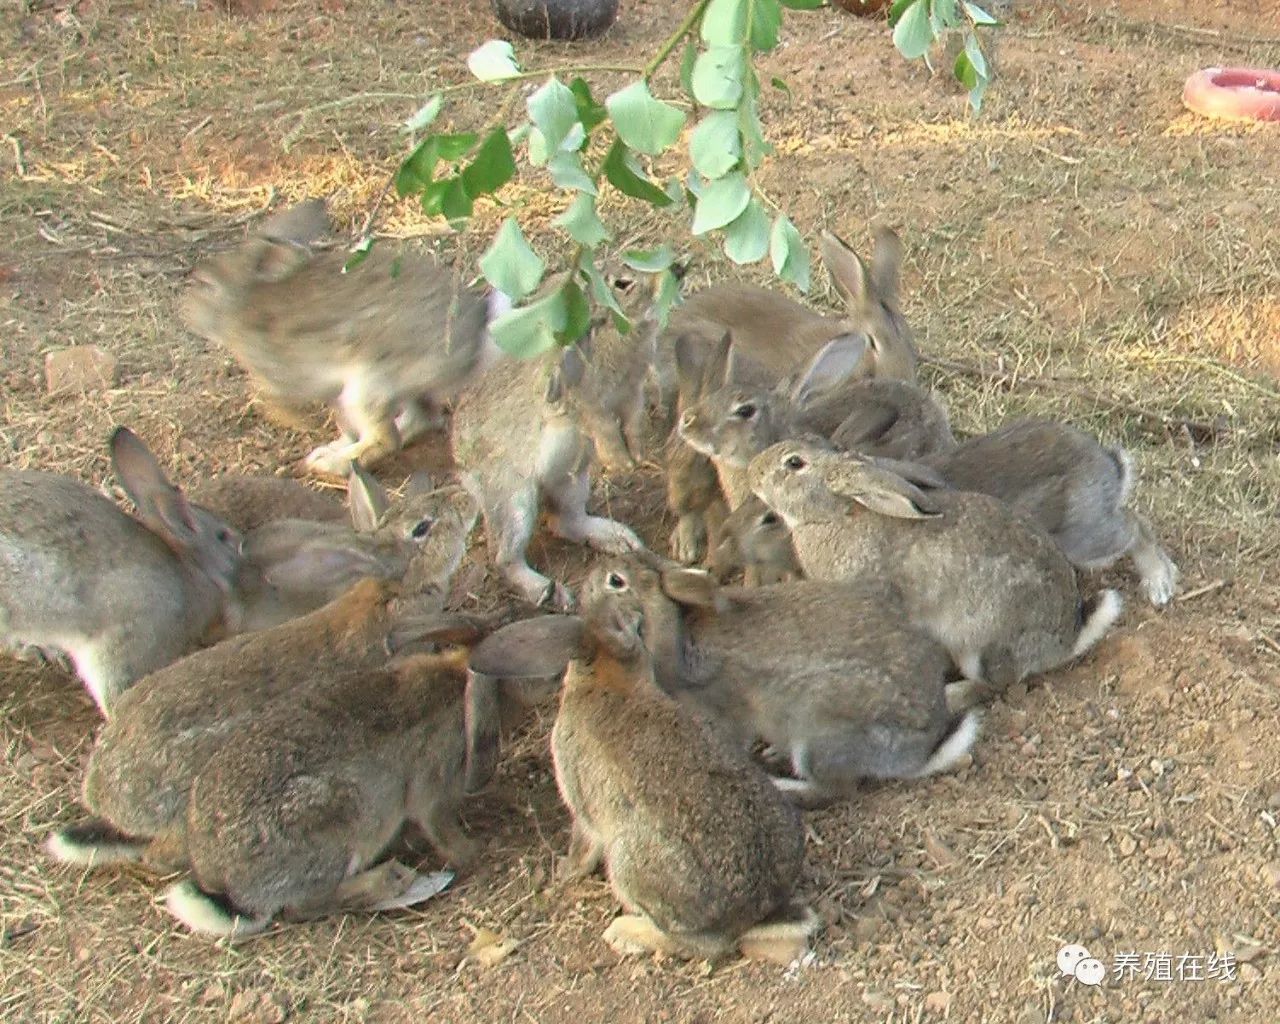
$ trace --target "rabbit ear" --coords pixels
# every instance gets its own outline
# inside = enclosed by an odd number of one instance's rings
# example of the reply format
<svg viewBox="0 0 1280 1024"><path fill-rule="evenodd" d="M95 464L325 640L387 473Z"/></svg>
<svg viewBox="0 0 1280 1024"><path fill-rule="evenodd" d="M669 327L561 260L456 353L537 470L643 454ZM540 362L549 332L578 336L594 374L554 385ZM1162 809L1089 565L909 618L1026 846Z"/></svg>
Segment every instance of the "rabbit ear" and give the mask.
<svg viewBox="0 0 1280 1024"><path fill-rule="evenodd" d="M870 278L876 297L882 301L891 305L896 305L899 294L901 267L903 256L903 248L899 236L891 228L881 227L876 230L870 270Z"/></svg>
<svg viewBox="0 0 1280 1024"><path fill-rule="evenodd" d="M675 340L674 345L678 388L681 394L691 400L696 399L701 388L704 368L704 363L696 339L689 334L680 334Z"/></svg>
<svg viewBox="0 0 1280 1024"><path fill-rule="evenodd" d="M847 464L847 470L838 474L831 482L832 492L848 498L867 509L881 515L903 519L927 519L940 517L941 513L935 509L924 492L902 477L886 468L861 461L855 464Z"/></svg>
<svg viewBox="0 0 1280 1024"><path fill-rule="evenodd" d="M949 489L950 485L942 475L932 468L920 463L899 460L883 457L873 457L870 461L875 465L901 477L909 482L918 486L933 489Z"/></svg>
<svg viewBox="0 0 1280 1024"><path fill-rule="evenodd" d="M328 232L330 226L324 199L312 199L294 205L274 214L261 224L256 233L261 238L304 246L311 245Z"/></svg>
<svg viewBox="0 0 1280 1024"><path fill-rule="evenodd" d="M661 575L662 590L667 597L679 604L697 607L718 609L722 607L723 602L718 583L712 575L704 570L685 567L675 567L664 570Z"/></svg>
<svg viewBox="0 0 1280 1024"><path fill-rule="evenodd" d="M848 379L861 363L867 347L867 336L859 332L841 335L828 342L813 358L792 389L790 397L794 407L803 408L817 396L838 386Z"/></svg>
<svg viewBox="0 0 1280 1024"><path fill-rule="evenodd" d="M353 527L359 533L373 533L382 522L390 505L390 501L386 491L378 481L366 470L357 463L352 463L351 471L348 479L348 502Z"/></svg>
<svg viewBox="0 0 1280 1024"><path fill-rule="evenodd" d="M468 664L472 671L497 678L544 678L558 674L581 652L584 632L583 621L579 616L552 615L517 621L494 632L472 650Z"/></svg>
<svg viewBox="0 0 1280 1024"><path fill-rule="evenodd" d="M197 544L199 529L193 511L181 491L170 482L152 453L140 439L126 427L119 427L112 434L110 445L113 469L122 486L137 508L140 520L175 549L185 549Z"/></svg>
<svg viewBox="0 0 1280 1024"><path fill-rule="evenodd" d="M735 353L731 331L726 331L713 348L704 367L702 393L709 394L725 386L732 377L734 367Z"/></svg>
<svg viewBox="0 0 1280 1024"><path fill-rule="evenodd" d="M416 470L410 476L404 485L404 498L411 498L425 495L437 490L435 481L431 474L424 470Z"/></svg>
<svg viewBox="0 0 1280 1024"><path fill-rule="evenodd" d="M824 231L821 236L820 246L828 272L836 289L850 307L859 308L869 302L874 296L874 286L872 276L859 256L842 240L832 232Z"/></svg>
<svg viewBox="0 0 1280 1024"><path fill-rule="evenodd" d="M386 575L376 557L365 548L358 537L350 534L346 529L330 524L283 520L268 524L251 533L244 544L245 559L256 565L267 583L286 591L311 592L333 590L367 577L379 577Z"/></svg>

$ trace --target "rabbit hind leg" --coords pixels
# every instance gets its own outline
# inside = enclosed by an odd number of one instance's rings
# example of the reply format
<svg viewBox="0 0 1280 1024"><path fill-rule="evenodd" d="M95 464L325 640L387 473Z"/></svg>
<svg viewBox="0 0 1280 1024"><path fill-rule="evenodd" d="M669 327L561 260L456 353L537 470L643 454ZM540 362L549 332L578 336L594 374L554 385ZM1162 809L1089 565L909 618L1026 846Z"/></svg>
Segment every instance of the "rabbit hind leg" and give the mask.
<svg viewBox="0 0 1280 1024"><path fill-rule="evenodd" d="M548 492L554 509L550 527L557 536L578 543L585 543L598 550L611 554L625 554L639 549L644 545L631 529L609 518L589 515L586 508L589 491L589 473L584 470L570 475Z"/></svg>
<svg viewBox="0 0 1280 1024"><path fill-rule="evenodd" d="M347 380L337 400L337 412L344 436L339 440L316 448L304 460L304 468L314 475L346 480L353 462L369 468L401 447L401 437L382 388L373 385L362 375Z"/></svg>

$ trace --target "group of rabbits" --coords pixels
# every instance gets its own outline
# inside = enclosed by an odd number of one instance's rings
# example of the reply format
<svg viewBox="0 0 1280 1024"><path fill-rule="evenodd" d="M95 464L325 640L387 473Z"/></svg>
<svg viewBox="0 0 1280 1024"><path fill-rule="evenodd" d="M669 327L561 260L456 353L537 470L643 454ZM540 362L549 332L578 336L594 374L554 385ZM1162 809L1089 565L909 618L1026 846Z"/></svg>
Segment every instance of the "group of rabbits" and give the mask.
<svg viewBox="0 0 1280 1024"><path fill-rule="evenodd" d="M408 906L438 891L445 876L419 873L397 859L416 830L454 867L475 856L458 809L494 775L503 727L542 681L563 676L551 745L556 782L573 819L567 870L583 875L603 865L623 909L604 936L618 951L715 958L739 952L787 963L805 949L817 917L793 898L805 847L798 808L841 800L864 779L917 779L959 764L979 736L979 700L1082 655L1101 639L1122 611L1115 590L1082 596L1075 573L1130 557L1153 604L1172 599L1178 570L1128 503L1134 477L1129 456L1064 423L1026 420L959 442L937 397L916 382L917 353L899 302L900 241L881 229L870 262L827 233L821 251L847 311L824 317L771 290L723 283L693 294L659 327L649 282L619 275L607 283L632 326L606 315L578 345L523 361L500 352L487 327L511 305L500 293L483 294L428 258L379 246L354 270L328 245L325 204L312 200L267 219L245 243L198 266L182 304L195 333L228 347L279 415L319 402L333 408L342 436L305 457L307 473L346 480L348 508L292 479L222 475L179 490L140 439L123 427L110 438L113 468L137 515L74 479L37 471L0 470L0 642L22 655L66 657L105 716L82 786L88 818L57 831L45 845L58 860L89 867L133 859L186 874L165 896L170 912L195 932L235 938L327 913ZM594 470L625 475L643 460L662 464L673 521L672 560L648 550L630 527L588 511ZM445 607L476 520L484 520L489 560L520 599L551 612L507 623ZM394 498L370 474L381 458L435 429L448 430L458 483L442 486L417 476ZM529 564L526 550L544 512L554 534L601 551L577 597ZM770 769L750 752L763 742Z"/></svg>

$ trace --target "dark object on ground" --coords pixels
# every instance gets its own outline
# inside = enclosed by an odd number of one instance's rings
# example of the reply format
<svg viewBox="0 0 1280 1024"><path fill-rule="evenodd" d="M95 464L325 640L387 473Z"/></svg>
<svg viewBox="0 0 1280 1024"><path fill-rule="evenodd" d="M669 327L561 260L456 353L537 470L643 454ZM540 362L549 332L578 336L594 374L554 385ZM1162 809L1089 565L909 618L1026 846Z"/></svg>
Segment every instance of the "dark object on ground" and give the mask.
<svg viewBox="0 0 1280 1024"><path fill-rule="evenodd" d="M881 12L888 4L888 0L831 0L831 2L850 13L861 16L865 16Z"/></svg>
<svg viewBox="0 0 1280 1024"><path fill-rule="evenodd" d="M603 34L613 23L617 17L618 0L491 0L498 20L506 27L524 36L537 39L575 40Z"/></svg>

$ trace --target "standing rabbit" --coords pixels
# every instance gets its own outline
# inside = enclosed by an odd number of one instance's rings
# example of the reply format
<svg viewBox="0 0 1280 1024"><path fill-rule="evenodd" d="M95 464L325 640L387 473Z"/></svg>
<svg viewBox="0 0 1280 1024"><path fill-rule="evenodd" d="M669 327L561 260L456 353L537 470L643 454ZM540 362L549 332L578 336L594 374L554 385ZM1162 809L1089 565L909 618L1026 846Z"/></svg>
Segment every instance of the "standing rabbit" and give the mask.
<svg viewBox="0 0 1280 1024"><path fill-rule="evenodd" d="M435 406L450 400L501 355L488 336L488 323L510 304L496 291L486 297L463 286L459 278L427 257L375 247L357 267L345 269L346 255L339 251L314 251L310 246L328 228L323 201L310 201L266 221L245 244L196 267L182 314L193 332L227 346L271 405L290 408L319 401L335 408L343 438L313 450L304 461L309 472L344 479L351 461L370 466L433 426Z"/></svg>
<svg viewBox="0 0 1280 1024"><path fill-rule="evenodd" d="M738 951L787 963L801 955L817 922L812 912L790 901L803 864L804 835L797 813L749 760L746 752L659 688L642 634L647 630L643 605L618 572L594 571L583 594L584 629L577 643L565 645L564 659L572 658L563 686L560 708L552 733L552 752L558 788L574 819L568 859L572 875L586 875L602 864L625 913L612 921L603 938L621 954L661 951L679 957L716 959ZM502 643L502 632L487 641Z"/></svg>
<svg viewBox="0 0 1280 1024"><path fill-rule="evenodd" d="M213 516L198 513L168 479L147 447L127 428L117 428L110 443L114 472L139 511L137 518L127 515L107 498L74 479L38 471L0 470L0 644L32 646L66 653L104 716L109 716L119 695L137 679L170 663L219 632L237 629L238 610L233 585L241 558L241 536Z"/></svg>
<svg viewBox="0 0 1280 1024"><path fill-rule="evenodd" d="M629 528L609 518L589 515L586 509L597 449L620 459L630 450L626 443L627 427L643 404L644 374L652 359L653 327L643 319L625 335L608 322L576 345L529 360L508 360L495 366L460 398L453 415L452 446L461 481L479 502L485 522L490 558L525 601L564 610L572 600L564 587L528 566L526 550L545 505L555 535L613 553L633 550L642 544Z"/></svg>
<svg viewBox="0 0 1280 1024"><path fill-rule="evenodd" d="M953 450L926 455L921 461L935 469L954 488L992 495L1038 522L1060 546L1073 565L1086 570L1107 567L1126 555L1133 561L1148 598L1155 606L1167 605L1176 591L1178 568L1157 541L1148 520L1126 507L1132 491L1134 476L1131 457L1119 446L1104 447L1088 433L1058 421L1028 419L1015 421L991 433L966 440Z"/></svg>
<svg viewBox="0 0 1280 1024"><path fill-rule="evenodd" d="M806 577L831 580L874 575L901 590L909 620L945 645L966 678L985 681L1001 689L1032 674L1049 670L1082 655L1101 639L1121 613L1122 601L1114 590L1104 590L1088 603L1081 602L1074 571L1058 546L1038 526L987 495L945 490L925 492L916 482L931 482L934 474L924 469L912 481L913 467L829 450L811 441L791 440L772 446L753 460L748 473L753 491L786 521Z"/></svg>
<svg viewBox="0 0 1280 1024"><path fill-rule="evenodd" d="M370 579L361 581L335 601L306 616L269 629L232 638L150 675L122 697L113 715L98 736L84 780L82 801L94 818L54 833L49 850L58 860L84 865L143 859L158 866L179 867L185 863L182 831L190 789L197 774L227 738L274 700L289 701L328 678L380 669L392 654L438 629L450 579L466 553L466 540L478 514L473 501L462 490L437 494L433 530L418 557L419 577L415 591Z"/></svg>

